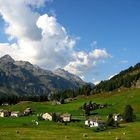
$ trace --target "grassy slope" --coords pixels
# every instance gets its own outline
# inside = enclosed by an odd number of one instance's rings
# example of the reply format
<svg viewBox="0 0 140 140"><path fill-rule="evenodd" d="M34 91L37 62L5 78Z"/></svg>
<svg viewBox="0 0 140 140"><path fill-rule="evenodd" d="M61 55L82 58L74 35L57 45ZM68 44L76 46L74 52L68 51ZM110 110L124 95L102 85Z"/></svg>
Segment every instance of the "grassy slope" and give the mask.
<svg viewBox="0 0 140 140"><path fill-rule="evenodd" d="M36 113L49 112L62 112L60 113L67 112L72 113L72 115L76 117L79 117L84 113L78 108L86 102L92 101L98 103L106 103L111 105L107 108L100 110L95 111L94 113L98 113L101 117L102 118L106 119L106 116L110 113L115 113L122 112L125 105L130 104L134 109L134 113L135 113L137 117L137 121L132 123L126 124L121 124L121 128L108 130L101 132L94 132L92 128L85 128L84 126L84 117L81 117L83 121L82 121L78 123L71 123L66 126L60 123L47 122L45 121L39 122L39 124L37 127L36 125L31 123L31 120L36 119L38 118L35 116L24 117L18 118L0 118L0 139L6 140L7 139L49 139L59 139L57 140L70 139L76 140L80 139L111 140L115 139L115 137L119 137L126 140L139 140L140 132L140 106L139 108L140 102L140 89L133 89L129 90L123 91L119 93L106 94L98 95L91 96L87 98L82 97L78 97L77 100L74 100L70 103L62 105L51 105L51 103L43 103L23 102L13 106L10 106L4 107L11 110L19 110L23 111L26 107L31 107ZM15 133L18 129L19 133ZM123 135L123 132L127 133L125 134L127 135ZM84 137L85 134L87 134L87 137ZM67 136L68 138L65 137Z"/></svg>

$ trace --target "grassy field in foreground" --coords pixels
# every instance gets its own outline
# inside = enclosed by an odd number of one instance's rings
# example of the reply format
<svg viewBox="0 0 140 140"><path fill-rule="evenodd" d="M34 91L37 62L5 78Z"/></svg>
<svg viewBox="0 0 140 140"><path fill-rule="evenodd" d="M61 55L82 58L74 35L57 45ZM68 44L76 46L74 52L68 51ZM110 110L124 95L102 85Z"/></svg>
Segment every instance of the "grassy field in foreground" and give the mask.
<svg viewBox="0 0 140 140"><path fill-rule="evenodd" d="M138 89L129 89L131 90L126 90L119 93L103 94L86 97L79 97L72 101L72 102L62 105L54 105L53 106L51 102L44 102L40 103L32 102L22 102L15 105L9 106L4 106L6 107L1 106L0 108L12 110L18 110L23 111L25 108L30 107L35 111L35 115L26 117L14 118L0 118L0 140L10 140L15 139L20 140L18 139L27 140L34 139L41 140L45 139L50 140L68 140L66 139L75 140L81 139L104 140L113 140L117 137L121 138L121 140L139 140L140 134L140 90ZM90 100L94 102L103 104L106 103L110 105L106 108L99 110L94 111L94 113L98 113L98 115L102 117L100 118L106 119L107 115L110 113L119 113L123 112L125 105L129 104L132 106L137 117L137 119L135 122L131 123L124 124L120 124L120 128L114 129L108 129L104 131L98 132L94 132L93 128L86 128L84 125L84 116L82 116L83 112L79 109L81 105L82 105L86 102L88 103ZM72 117L76 117L80 118L81 116L82 122L70 123L66 126L64 124L45 121L40 121L38 126L32 123L32 120L37 120L37 118L36 114L42 113L45 112L58 112L62 113L67 112L71 113L74 116ZM125 131L126 135L123 134Z"/></svg>

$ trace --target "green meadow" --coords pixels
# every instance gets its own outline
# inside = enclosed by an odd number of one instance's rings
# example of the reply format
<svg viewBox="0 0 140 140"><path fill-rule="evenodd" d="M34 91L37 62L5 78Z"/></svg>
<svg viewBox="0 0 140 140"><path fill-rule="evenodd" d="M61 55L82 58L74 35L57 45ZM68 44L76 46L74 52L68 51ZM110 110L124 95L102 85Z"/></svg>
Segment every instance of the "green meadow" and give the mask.
<svg viewBox="0 0 140 140"><path fill-rule="evenodd" d="M15 105L7 106L1 106L0 108L7 109L13 111L22 111L28 107L32 108L34 112L34 115L25 117L14 118L8 117L10 118L0 118L0 140L34 140L32 139L41 140L80 140L84 139L99 140L115 140L116 136L122 140L140 140L140 89L130 89L128 90L124 90L120 92L116 92L100 94L95 95L86 97L82 96L76 98L69 103L64 104L60 105L52 105L52 102L21 102ZM88 128L84 126L85 117L83 116L83 112L80 108L85 102L88 103L89 101L96 102L94 103L108 104L107 108L95 110L93 113L96 113L98 117L99 115L103 120L107 120L107 115L110 113L122 113L124 109L125 105L129 104L133 107L136 118L135 122L129 123L121 123L119 128L110 129L110 128L104 131L95 132L94 128ZM47 112L55 112L64 113L66 112L71 113L73 118L78 118L82 120L79 122L72 122L67 124L45 121L39 121L39 126L32 122L32 120L37 120L37 114L44 113Z"/></svg>

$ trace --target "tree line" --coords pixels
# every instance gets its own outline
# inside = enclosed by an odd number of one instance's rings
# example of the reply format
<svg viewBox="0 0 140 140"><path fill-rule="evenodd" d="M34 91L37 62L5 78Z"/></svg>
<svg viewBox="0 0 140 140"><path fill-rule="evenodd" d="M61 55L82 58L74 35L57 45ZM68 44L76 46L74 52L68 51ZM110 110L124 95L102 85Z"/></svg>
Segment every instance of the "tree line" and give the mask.
<svg viewBox="0 0 140 140"><path fill-rule="evenodd" d="M50 96L50 100L55 100L59 101L63 99L69 98L73 98L79 96L79 95L83 95L87 96L91 95L92 88L90 84L87 84L83 86L80 88L76 89L72 90L74 89L69 89L61 91L56 92L51 94Z"/></svg>
<svg viewBox="0 0 140 140"><path fill-rule="evenodd" d="M62 101L63 103L64 99L68 98L72 98L76 97L80 95L84 95L86 96L90 95L92 90L91 86L87 84L82 87L78 89L69 89L61 91L55 92L49 95L48 94L36 95L20 95L8 94L0 93L0 105L4 104L5 103L11 104L15 104L21 101L28 101L41 102L51 100Z"/></svg>
<svg viewBox="0 0 140 140"><path fill-rule="evenodd" d="M30 101L39 102L48 101L48 95L37 95L33 96L33 95L28 96L24 96L12 95L1 95L0 98L0 105L4 105L6 103L10 105L13 104L15 104L21 101Z"/></svg>
<svg viewBox="0 0 140 140"><path fill-rule="evenodd" d="M95 94L104 92L108 92L112 91L116 89L120 89L118 88L123 87L129 88L136 84L137 80L140 79L140 63L139 63L133 67L128 68L128 69L121 72L120 73L109 80L105 81L102 81L97 85L93 87L89 84L87 84L77 89L70 89L58 91L50 94L49 95L47 94L38 95L20 96L15 95L7 94L0 93L0 104L2 104L5 102L9 103L10 104L14 104L20 101L33 101L38 102L51 100L64 101L64 99L69 98L73 98L78 96L81 95L87 96Z"/></svg>

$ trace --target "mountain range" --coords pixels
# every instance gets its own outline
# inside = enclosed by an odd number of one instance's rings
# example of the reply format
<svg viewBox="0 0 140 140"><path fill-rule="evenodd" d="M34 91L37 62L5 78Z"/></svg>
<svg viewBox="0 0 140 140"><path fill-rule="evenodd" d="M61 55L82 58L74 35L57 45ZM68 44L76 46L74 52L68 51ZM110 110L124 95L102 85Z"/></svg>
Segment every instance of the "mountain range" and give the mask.
<svg viewBox="0 0 140 140"><path fill-rule="evenodd" d="M51 71L43 69L38 66L34 65L29 62L25 61L15 61L11 56L7 55L6 55L0 58L0 95L4 95L8 94L8 95L12 94L17 95L35 95L50 94L59 91L67 89L77 89L82 86L88 84L85 82L79 77L66 71L63 69L56 69L55 71ZM110 79L109 80L101 81L98 85L94 86L92 86L92 94L96 93L109 92L115 90L120 90L123 88L140 88L140 63L139 63L134 66L132 66L127 69L122 71L118 74L114 76Z"/></svg>
<svg viewBox="0 0 140 140"><path fill-rule="evenodd" d="M34 65L29 62L25 61L15 61L10 55L6 55L0 58L0 94L6 94L25 95L33 95L50 94L50 93L62 90L69 89L76 89L86 84L81 78L64 70L65 69L58 69L54 71L45 70L41 68L38 66Z"/></svg>

